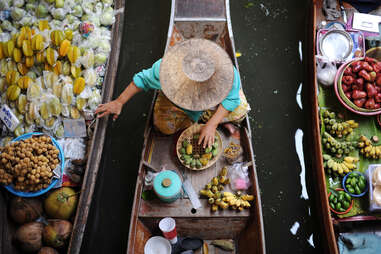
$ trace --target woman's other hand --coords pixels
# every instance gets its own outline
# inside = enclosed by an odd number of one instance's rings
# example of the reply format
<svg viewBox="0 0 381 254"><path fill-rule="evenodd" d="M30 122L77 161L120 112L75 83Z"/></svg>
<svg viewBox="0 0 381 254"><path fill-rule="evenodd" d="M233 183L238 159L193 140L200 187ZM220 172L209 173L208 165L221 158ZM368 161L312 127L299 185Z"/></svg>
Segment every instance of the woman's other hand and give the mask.
<svg viewBox="0 0 381 254"><path fill-rule="evenodd" d="M203 148L209 147L213 145L215 137L215 134L217 126L212 123L208 122L206 125L205 124L201 130L200 135L198 142L199 146L202 142L203 145Z"/></svg>
<svg viewBox="0 0 381 254"><path fill-rule="evenodd" d="M100 118L110 114L114 115L113 116L113 120L115 121L118 117L120 114L122 110L123 104L117 100L114 100L105 104L99 104L97 110L96 108L95 114L97 114L97 118Z"/></svg>

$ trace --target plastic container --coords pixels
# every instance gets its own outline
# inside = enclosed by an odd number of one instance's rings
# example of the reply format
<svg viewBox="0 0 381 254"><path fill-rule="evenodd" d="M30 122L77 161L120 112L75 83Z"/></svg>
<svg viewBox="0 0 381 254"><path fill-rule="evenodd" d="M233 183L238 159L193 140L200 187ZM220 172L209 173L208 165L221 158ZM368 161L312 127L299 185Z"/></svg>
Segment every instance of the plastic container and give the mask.
<svg viewBox="0 0 381 254"><path fill-rule="evenodd" d="M181 193L181 190L182 182L178 174L171 170L163 170L154 178L153 187L154 191L159 198L161 200L169 203L173 202L179 198Z"/></svg>
<svg viewBox="0 0 381 254"><path fill-rule="evenodd" d="M330 210L334 213L340 215L348 213L352 208L354 203L354 201L352 198L351 203L347 210L343 212L339 212L335 210L328 204ZM336 191L344 191L344 189L338 188L337 187ZM328 198L329 198L332 193L330 192L329 191Z"/></svg>
<svg viewBox="0 0 381 254"><path fill-rule="evenodd" d="M8 191L15 195L22 197L34 197L39 196L47 192L53 188L59 181L61 179L54 178L51 182L51 183L47 188L34 192L24 192L13 189L13 185L10 185L4 186ZM62 149L58 142L52 137L50 135L50 139L51 138L53 143L59 151L59 157L61 169L61 178L62 176L65 163L64 158L64 154ZM33 136L40 135L46 135L46 134L38 132L34 132L32 133L28 133L20 136L12 140L11 142L13 142L27 139Z"/></svg>
<svg viewBox="0 0 381 254"><path fill-rule="evenodd" d="M171 254L172 250L172 249L171 245L169 241L163 237L159 236L156 236L149 238L144 247L144 254Z"/></svg>
<svg viewBox="0 0 381 254"><path fill-rule="evenodd" d="M366 172L366 176L368 177L369 195L369 211L372 212L380 212L381 210L381 206L377 205L375 201L374 200L374 195L373 197L375 187L381 185L377 185L373 184L373 173L374 171L377 167L381 167L381 164L370 164Z"/></svg>
<svg viewBox="0 0 381 254"><path fill-rule="evenodd" d="M358 171L352 171L354 172L350 172L345 175L342 181L342 185L344 189L344 191L348 193L350 196L355 197L360 197L364 196L367 192L369 188L368 187L367 179L366 175ZM356 174L363 175L364 177L366 182L366 186L364 190L361 194L354 194L350 193L346 187L346 185L345 183L348 177L354 173L358 173Z"/></svg>

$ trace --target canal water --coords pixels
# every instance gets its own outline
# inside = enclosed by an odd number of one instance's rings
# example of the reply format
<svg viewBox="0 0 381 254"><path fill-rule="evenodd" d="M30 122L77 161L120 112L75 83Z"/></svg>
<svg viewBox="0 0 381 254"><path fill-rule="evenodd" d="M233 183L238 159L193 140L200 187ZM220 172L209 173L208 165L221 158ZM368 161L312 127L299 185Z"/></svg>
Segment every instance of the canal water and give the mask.
<svg viewBox="0 0 381 254"><path fill-rule="evenodd" d="M309 1L301 0L288 1L276 0L233 0L231 4L232 23L237 51L242 54L238 59L244 90L253 110L249 113L252 130L255 156L262 201L266 241L267 253L322 253L319 238L318 216L315 212L314 180L311 171L311 153L308 145L310 133L307 128L310 118L306 79L306 41L308 37L307 25ZM109 124L102 162L98 178L82 249L82 253L125 253L136 178L143 140L143 132L153 93L141 93L136 96L126 105L117 121ZM170 9L170 1L144 0L146 1L126 1L124 29L116 86L115 98L131 80L134 73L150 66L163 55L168 28Z"/></svg>

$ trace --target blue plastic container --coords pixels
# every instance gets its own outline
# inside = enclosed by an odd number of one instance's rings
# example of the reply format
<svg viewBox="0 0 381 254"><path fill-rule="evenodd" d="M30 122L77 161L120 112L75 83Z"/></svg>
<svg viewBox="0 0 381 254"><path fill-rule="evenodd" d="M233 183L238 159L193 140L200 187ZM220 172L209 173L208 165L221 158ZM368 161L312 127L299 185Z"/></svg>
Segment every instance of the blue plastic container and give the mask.
<svg viewBox="0 0 381 254"><path fill-rule="evenodd" d="M154 191L159 198L161 200L169 203L173 202L179 198L181 193L181 189L182 183L180 178L178 174L171 170L164 170L159 173L155 178L153 183L153 187Z"/></svg>
<svg viewBox="0 0 381 254"><path fill-rule="evenodd" d="M356 171L352 171L354 172L350 172L345 175L342 181L342 184L343 188L347 194L348 193L350 196L355 197L361 197L365 195L366 194L368 190L368 185L367 178L363 173ZM346 179L347 179L349 175L354 174L352 173L356 173L360 175L364 176L365 180L365 186L366 186L364 190L361 194L353 194L349 192L345 185Z"/></svg>
<svg viewBox="0 0 381 254"><path fill-rule="evenodd" d="M22 197L34 197L39 196L47 192L53 188L59 181L61 179L58 179L54 178L51 182L51 183L47 188L34 192L24 192L13 189L13 185L10 185L4 186L8 191L15 195ZM65 165L64 158L64 154L62 149L58 142L52 137L50 135L50 139L51 138L53 143L59 151L59 155L58 156L60 161L61 167L61 177L62 177L64 165ZM20 136L12 140L11 142L13 142L27 139L35 135L46 135L46 134L38 132L34 132L32 133L28 133Z"/></svg>

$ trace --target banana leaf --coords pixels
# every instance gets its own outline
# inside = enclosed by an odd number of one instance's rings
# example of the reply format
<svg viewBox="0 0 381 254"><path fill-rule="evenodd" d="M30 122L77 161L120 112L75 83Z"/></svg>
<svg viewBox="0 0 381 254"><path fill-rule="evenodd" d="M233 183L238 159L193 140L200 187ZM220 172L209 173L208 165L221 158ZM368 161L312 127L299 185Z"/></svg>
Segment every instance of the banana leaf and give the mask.
<svg viewBox="0 0 381 254"><path fill-rule="evenodd" d="M351 134L341 140L336 138L339 141L357 141L361 135L365 135L369 139L374 136L378 136L381 141L381 129L378 125L376 116L364 116L353 113L346 109L339 101L336 96L333 86L326 87L319 84L319 91L318 98L319 108L335 112L336 116L341 113L344 121L352 119L359 123L359 127L355 129ZM362 197L357 198L353 198L354 202L353 208L346 214L337 216L341 218L359 215L365 215L369 214L368 209L368 193ZM377 164L381 163L381 159L377 160L373 159L367 159L359 153L359 149L356 149L348 155L350 156L357 157L361 160L357 163L357 169L354 171L365 172L370 164ZM326 174L326 179L327 193L331 189L342 188L342 178L334 178ZM324 122L321 125L321 133L324 133L325 129ZM380 141L372 144L376 145L381 145ZM323 148L323 153L331 154Z"/></svg>

